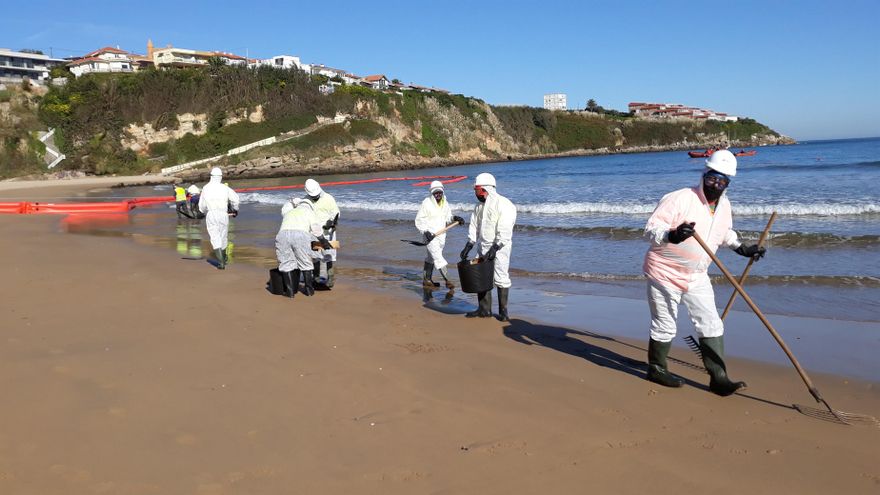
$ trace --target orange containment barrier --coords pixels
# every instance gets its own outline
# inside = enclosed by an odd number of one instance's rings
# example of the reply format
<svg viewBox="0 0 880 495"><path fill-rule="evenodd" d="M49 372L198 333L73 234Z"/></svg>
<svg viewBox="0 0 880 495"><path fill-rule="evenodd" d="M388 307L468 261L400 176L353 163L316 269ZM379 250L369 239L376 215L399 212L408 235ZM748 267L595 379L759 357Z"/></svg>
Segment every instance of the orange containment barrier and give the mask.
<svg viewBox="0 0 880 495"><path fill-rule="evenodd" d="M0 213L16 214L20 214L25 213L28 202L0 202Z"/></svg>
<svg viewBox="0 0 880 495"><path fill-rule="evenodd" d="M0 203L0 213L23 214L67 214L90 213L126 213L137 205L129 200L116 202L53 203L31 202L5 203Z"/></svg>

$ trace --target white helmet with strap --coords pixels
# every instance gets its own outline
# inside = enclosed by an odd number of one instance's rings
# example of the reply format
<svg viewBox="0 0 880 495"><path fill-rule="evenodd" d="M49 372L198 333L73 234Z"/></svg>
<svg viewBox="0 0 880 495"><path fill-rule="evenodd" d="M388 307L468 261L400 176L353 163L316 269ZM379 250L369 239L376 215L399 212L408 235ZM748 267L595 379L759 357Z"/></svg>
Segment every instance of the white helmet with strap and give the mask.
<svg viewBox="0 0 880 495"><path fill-rule="evenodd" d="M723 149L714 152L706 161L706 164L709 168L727 176L732 177L736 175L737 167L737 161L733 153L728 150Z"/></svg>

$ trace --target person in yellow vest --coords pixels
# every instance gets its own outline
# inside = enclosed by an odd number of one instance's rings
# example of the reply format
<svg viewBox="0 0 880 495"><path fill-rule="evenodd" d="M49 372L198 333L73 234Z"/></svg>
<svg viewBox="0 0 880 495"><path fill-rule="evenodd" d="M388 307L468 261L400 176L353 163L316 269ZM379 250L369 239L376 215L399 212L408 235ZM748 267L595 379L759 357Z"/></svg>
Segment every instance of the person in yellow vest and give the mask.
<svg viewBox="0 0 880 495"><path fill-rule="evenodd" d="M314 294L313 262L319 256L312 248L312 241L319 241L323 247L330 248L329 244L323 236L323 232L317 220L312 202L296 198L282 206L282 223L275 240L276 257L278 261L278 269L281 275L282 283L282 294L293 299L299 287L300 275L303 274L304 284L303 292L307 297Z"/></svg>
<svg viewBox="0 0 880 495"><path fill-rule="evenodd" d="M313 179L308 179L303 186L308 200L313 203L316 217L323 230L323 235L329 241L337 240L336 229L340 211L333 196L323 190L318 182ZM316 261L313 268L314 278L317 279L320 275L320 261L326 262L327 277L324 285L328 290L334 286L335 276L336 249L324 249L322 258Z"/></svg>
<svg viewBox="0 0 880 495"><path fill-rule="evenodd" d="M186 191L181 184L174 184L173 188L174 192L177 217L180 218L183 216L187 216L185 212L188 207L188 199Z"/></svg>

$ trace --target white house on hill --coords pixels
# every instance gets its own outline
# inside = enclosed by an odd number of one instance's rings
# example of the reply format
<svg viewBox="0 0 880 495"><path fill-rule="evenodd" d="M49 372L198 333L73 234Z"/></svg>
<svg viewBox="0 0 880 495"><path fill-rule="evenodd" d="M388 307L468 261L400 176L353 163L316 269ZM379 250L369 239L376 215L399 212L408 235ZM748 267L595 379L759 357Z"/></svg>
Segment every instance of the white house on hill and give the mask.
<svg viewBox="0 0 880 495"><path fill-rule="evenodd" d="M72 74L78 77L84 74L99 72L133 72L135 69L130 53L118 48L108 47L103 47L67 64Z"/></svg>
<svg viewBox="0 0 880 495"><path fill-rule="evenodd" d="M271 58L258 60L253 64L249 64L252 66L267 66L286 69L294 68L304 70L303 66L299 57L287 55L279 55Z"/></svg>

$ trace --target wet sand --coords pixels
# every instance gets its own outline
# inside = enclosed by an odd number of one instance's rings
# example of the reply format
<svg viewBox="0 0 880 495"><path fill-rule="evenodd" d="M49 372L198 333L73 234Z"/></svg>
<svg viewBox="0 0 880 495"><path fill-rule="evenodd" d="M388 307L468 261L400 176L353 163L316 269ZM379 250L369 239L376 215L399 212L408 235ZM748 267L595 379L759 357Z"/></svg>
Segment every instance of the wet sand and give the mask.
<svg viewBox="0 0 880 495"><path fill-rule="evenodd" d="M813 404L798 376L789 368L738 359L728 362L733 377L747 380L751 387L742 394L723 399L705 391L706 378L692 355L679 351L671 368L689 381L683 389L667 390L644 380L644 342L518 319L509 324L446 314L422 308L419 297L405 290L371 290L342 281L334 291L288 300L265 292L265 271L238 263L220 272L203 260L182 260L179 255L118 238L67 235L59 232L57 216L0 216L0 251L3 255L0 381L6 399L0 415L0 493L31 494L110 493L154 494L297 493L638 493L876 493L880 488L880 430L839 425L798 414L791 403ZM878 384L813 373L818 388L837 409L880 416Z"/></svg>

